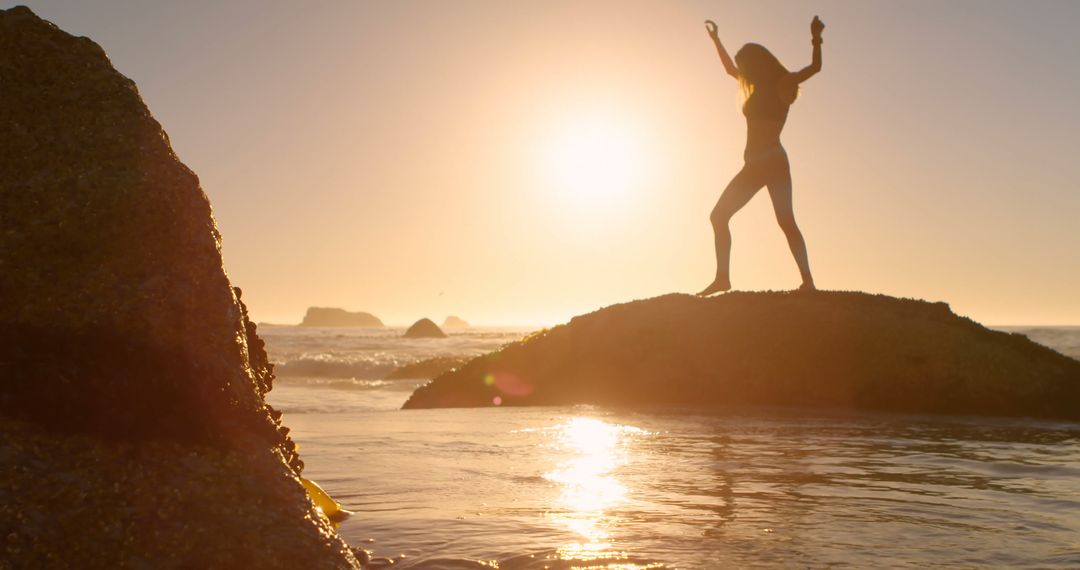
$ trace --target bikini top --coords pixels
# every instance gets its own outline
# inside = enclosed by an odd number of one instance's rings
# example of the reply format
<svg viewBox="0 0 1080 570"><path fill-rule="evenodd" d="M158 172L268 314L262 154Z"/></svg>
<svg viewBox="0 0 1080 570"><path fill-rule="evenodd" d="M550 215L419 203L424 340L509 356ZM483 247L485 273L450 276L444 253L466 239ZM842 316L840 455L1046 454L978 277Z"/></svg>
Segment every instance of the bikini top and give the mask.
<svg viewBox="0 0 1080 570"><path fill-rule="evenodd" d="M743 113L747 118L754 117L765 118L782 122L786 121L790 105L782 100L776 89L763 89L754 91L744 104L743 109Z"/></svg>

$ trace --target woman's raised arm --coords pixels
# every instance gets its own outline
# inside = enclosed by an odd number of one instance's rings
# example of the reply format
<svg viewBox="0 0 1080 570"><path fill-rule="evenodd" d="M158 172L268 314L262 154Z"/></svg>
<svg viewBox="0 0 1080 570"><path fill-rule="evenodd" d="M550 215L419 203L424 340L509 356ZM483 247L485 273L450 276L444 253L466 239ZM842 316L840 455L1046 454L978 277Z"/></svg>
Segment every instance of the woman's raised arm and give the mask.
<svg viewBox="0 0 1080 570"><path fill-rule="evenodd" d="M798 83L805 81L820 71L822 67L822 59L821 46L823 42L821 34L826 25L816 15L811 23L812 45L813 45L812 58L812 63L808 66L799 71L792 74L795 82Z"/></svg>
<svg viewBox="0 0 1080 570"><path fill-rule="evenodd" d="M705 25L708 33L714 44L720 58L724 66L726 72L734 78L738 78L739 74L737 69L731 58L722 44L718 36L717 24L711 20L706 20Z"/></svg>

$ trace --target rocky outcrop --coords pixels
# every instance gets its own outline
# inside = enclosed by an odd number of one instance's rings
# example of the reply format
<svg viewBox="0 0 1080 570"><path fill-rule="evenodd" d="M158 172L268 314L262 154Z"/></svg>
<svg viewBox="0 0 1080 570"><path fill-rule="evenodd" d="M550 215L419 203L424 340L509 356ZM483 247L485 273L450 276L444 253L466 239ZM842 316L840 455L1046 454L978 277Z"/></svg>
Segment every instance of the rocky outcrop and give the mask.
<svg viewBox="0 0 1080 570"><path fill-rule="evenodd" d="M457 356L442 356L422 360L401 366L397 368L384 377L388 380L407 379L430 379L461 366L472 358Z"/></svg>
<svg viewBox="0 0 1080 570"><path fill-rule="evenodd" d="M994 331L952 313L947 305L851 292L778 293L734 292L706 299L685 295L671 295L613 306L573 319L567 324L543 331L442 375L414 392L404 408L585 403L732 407L749 406L797 406L926 413L1003 415L1080 419L1080 363L1017 334Z"/></svg>
<svg viewBox="0 0 1080 570"><path fill-rule="evenodd" d="M467 328L470 326L469 323L459 317L455 316L448 316L441 327L445 329L450 328Z"/></svg>
<svg viewBox="0 0 1080 570"><path fill-rule="evenodd" d="M0 548L0 568L326 568L356 568L356 562L332 529L313 512L310 500L280 456L271 452L186 444L165 440L128 441L74 433L60 435L31 423L0 418L0 454L5 468L0 474L0 528L6 541Z"/></svg>
<svg viewBox="0 0 1080 570"><path fill-rule="evenodd" d="M347 327L370 328L380 328L384 326L383 322L372 314L364 312L352 312L339 308L309 307L300 326L319 327Z"/></svg>
<svg viewBox="0 0 1080 570"><path fill-rule="evenodd" d="M0 535L7 538L2 559L13 567L355 567L358 561L316 511L297 479L303 466L277 412L264 402L274 377L264 347L222 265L219 234L197 177L176 158L161 127L150 114L132 81L115 71L102 49L89 39L70 36L23 7L0 11L0 277L0 456L7 467L0 474Z"/></svg>
<svg viewBox="0 0 1080 570"><path fill-rule="evenodd" d="M428 318L424 318L419 320L407 329L403 336L406 338L444 338L448 336L433 322Z"/></svg>

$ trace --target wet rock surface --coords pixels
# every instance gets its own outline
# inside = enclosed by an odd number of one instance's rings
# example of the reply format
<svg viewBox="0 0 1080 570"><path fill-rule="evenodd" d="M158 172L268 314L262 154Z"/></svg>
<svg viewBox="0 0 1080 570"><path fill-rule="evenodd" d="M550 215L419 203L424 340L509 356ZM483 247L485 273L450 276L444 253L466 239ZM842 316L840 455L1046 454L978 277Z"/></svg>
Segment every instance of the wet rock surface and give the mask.
<svg viewBox="0 0 1080 570"><path fill-rule="evenodd" d="M444 338L448 336L434 322L426 318L419 320L407 329L403 336L407 338Z"/></svg>
<svg viewBox="0 0 1080 570"><path fill-rule="evenodd" d="M347 568L356 566L346 544L318 517L291 469L270 449L231 449L162 441L129 442L75 434L58 435L30 422L0 419L0 533L0 568L283 568Z"/></svg>
<svg viewBox="0 0 1080 570"><path fill-rule="evenodd" d="M2 524L8 548L2 560L11 567L232 567L241 560L259 567L354 567L358 563L327 523L319 519L297 478L303 466L278 412L264 402L274 377L264 347L222 265L219 233L197 178L173 153L166 134L145 106L133 82L116 71L101 48L89 39L71 36L22 7L0 10L0 263L0 444Z"/></svg>
<svg viewBox="0 0 1080 570"><path fill-rule="evenodd" d="M851 292L736 292L706 299L685 295L670 295L603 308L478 358L416 390L404 408L510 405L598 404L707 406L712 407L771 406L816 407L924 413L1023 416L1080 420L1080 363L1017 334L994 331L952 313L946 304Z"/></svg>
<svg viewBox="0 0 1080 570"><path fill-rule="evenodd" d="M323 327L347 327L380 328L384 326L383 322L372 314L364 312L352 312L339 308L309 307L300 326Z"/></svg>

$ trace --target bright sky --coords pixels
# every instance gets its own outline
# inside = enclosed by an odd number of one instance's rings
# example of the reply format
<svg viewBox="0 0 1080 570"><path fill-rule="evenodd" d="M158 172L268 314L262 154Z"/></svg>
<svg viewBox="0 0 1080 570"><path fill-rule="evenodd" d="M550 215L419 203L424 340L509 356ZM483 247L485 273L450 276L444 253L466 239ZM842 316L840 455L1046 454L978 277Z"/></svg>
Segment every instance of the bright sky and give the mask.
<svg viewBox="0 0 1080 570"><path fill-rule="evenodd" d="M370 311L393 325L454 314L479 324L552 324L615 302L705 287L714 271L709 211L740 164L745 132L735 84L723 71L701 22L712 17L731 52L749 40L765 44L791 69L810 62L809 22L816 13L826 22L823 72L805 84L783 135L793 168L796 211L819 287L949 301L955 311L989 324L1080 324L1080 33L1080 2L963 0L780 2L630 1L371 1L30 1L31 8L69 32L93 38L137 85L183 161L199 174L223 235L226 266L258 321L297 322L309 304ZM732 280L738 289L787 289L799 285L797 272L764 192L735 217Z"/></svg>

